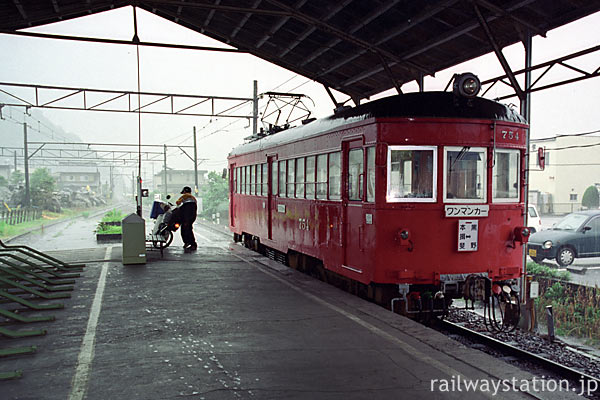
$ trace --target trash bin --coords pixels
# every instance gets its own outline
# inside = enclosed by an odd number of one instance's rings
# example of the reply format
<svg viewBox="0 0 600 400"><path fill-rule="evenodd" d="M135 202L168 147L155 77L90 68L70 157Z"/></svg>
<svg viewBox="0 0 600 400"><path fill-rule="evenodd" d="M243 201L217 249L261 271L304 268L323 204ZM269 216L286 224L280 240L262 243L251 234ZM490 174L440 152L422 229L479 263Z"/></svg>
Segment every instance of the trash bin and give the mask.
<svg viewBox="0 0 600 400"><path fill-rule="evenodd" d="M146 264L145 232L145 220L133 212L122 220L122 264Z"/></svg>

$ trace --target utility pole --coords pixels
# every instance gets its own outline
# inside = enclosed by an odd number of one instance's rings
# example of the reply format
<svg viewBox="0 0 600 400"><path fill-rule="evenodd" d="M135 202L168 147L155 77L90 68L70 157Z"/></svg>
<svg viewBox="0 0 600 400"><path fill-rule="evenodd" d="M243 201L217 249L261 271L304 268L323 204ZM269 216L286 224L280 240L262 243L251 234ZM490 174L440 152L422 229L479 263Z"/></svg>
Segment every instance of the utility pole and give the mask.
<svg viewBox="0 0 600 400"><path fill-rule="evenodd" d="M253 83L253 118L252 116L253 122L253 136L256 136L258 131L258 89L257 80L254 80Z"/></svg>
<svg viewBox="0 0 600 400"><path fill-rule="evenodd" d="M29 170L28 160L29 156L28 151L27 126L26 121L23 123L24 129L24 163L25 185L25 207L30 207L30 193Z"/></svg>
<svg viewBox="0 0 600 400"><path fill-rule="evenodd" d="M197 151L197 145L196 132L196 128L194 125L193 129L193 133L194 153L194 169L195 189L195 193L197 196L199 191L198 184L198 172Z"/></svg>
<svg viewBox="0 0 600 400"><path fill-rule="evenodd" d="M167 149L166 144L164 144L163 153L163 182L165 197L164 201L167 201L168 192L167 181Z"/></svg>
<svg viewBox="0 0 600 400"><path fill-rule="evenodd" d="M18 170L17 169L17 152L15 149L14 154L14 171Z"/></svg>
<svg viewBox="0 0 600 400"><path fill-rule="evenodd" d="M113 167L111 164L109 167L110 176L109 174L110 178L109 183L110 181L109 190L109 199L113 199L114 186L113 171Z"/></svg>

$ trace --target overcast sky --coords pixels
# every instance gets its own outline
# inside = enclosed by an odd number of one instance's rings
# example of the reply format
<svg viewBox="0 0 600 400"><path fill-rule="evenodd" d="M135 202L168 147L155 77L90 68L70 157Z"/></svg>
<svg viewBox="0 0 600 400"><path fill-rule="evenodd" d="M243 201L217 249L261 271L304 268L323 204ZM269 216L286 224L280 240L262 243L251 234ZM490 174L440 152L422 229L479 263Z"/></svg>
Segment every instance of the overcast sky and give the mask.
<svg viewBox="0 0 600 400"><path fill-rule="evenodd" d="M258 80L259 92L272 90L305 93L314 101L313 115L319 117L330 115L334 106L322 86L250 55L188 50L140 47L141 91L221 96L252 97L252 80ZM47 85L136 91L137 87L136 50L134 46L90 43L20 37L0 34L0 51L4 58L0 66L0 81ZM200 168L219 170L225 166L227 153L252 132L247 120L195 117L142 115L142 135L144 143L191 144L192 126L198 127L199 157L206 159ZM595 78L578 83L532 94L532 138L546 137L561 133L574 133L600 129L598 110L600 103L600 78ZM43 110L43 115L55 124L89 142L137 143L138 131L137 114L52 110ZM534 37L532 63L536 64L597 45L600 14L596 14L548 33L547 38ZM124 39L133 37L132 7L126 7L107 12L35 28L30 31L70 35ZM138 32L141 41L175 43L224 47L225 45L142 10L138 10ZM425 78L425 90L443 90L453 73L471 71L483 80L503 74L495 55L491 54ZM503 50L514 71L524 66L523 46L518 44ZM600 65L600 52L577 59L573 64L590 72ZM191 161L174 151L169 156L169 165L180 168L191 168ZM547 76L576 76L573 72L556 67ZM507 92L501 85L486 97L493 97ZM403 86L405 92L417 90L415 83ZM237 112L250 115L252 106L248 105ZM518 104L518 99L512 98L504 102ZM0 120L0 136L5 122ZM346 97L338 93L339 101Z"/></svg>

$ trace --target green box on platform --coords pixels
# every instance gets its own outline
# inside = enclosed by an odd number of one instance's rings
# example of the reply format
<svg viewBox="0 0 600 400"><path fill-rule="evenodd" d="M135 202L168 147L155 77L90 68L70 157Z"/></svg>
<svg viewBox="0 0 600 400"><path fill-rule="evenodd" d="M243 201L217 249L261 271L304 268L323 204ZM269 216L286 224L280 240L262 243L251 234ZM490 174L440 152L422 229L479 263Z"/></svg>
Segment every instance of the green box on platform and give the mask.
<svg viewBox="0 0 600 400"><path fill-rule="evenodd" d="M122 264L146 264L145 232L145 220L133 212L122 220Z"/></svg>

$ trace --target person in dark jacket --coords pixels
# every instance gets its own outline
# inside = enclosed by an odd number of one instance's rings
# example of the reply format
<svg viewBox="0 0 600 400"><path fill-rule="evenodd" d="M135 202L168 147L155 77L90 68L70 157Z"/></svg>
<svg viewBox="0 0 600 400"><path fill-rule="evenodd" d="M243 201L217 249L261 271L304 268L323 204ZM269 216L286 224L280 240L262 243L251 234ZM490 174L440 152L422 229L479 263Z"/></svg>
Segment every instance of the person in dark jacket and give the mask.
<svg viewBox="0 0 600 400"><path fill-rule="evenodd" d="M181 236L183 240L185 249L195 250L197 247L193 231L193 224L197 215L197 202L195 197L190 193L192 192L191 187L185 186L181 192L182 196L175 202L179 207L180 211L179 213L181 221Z"/></svg>

